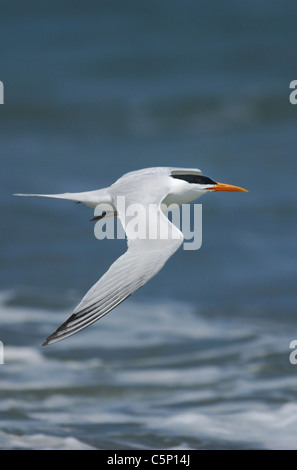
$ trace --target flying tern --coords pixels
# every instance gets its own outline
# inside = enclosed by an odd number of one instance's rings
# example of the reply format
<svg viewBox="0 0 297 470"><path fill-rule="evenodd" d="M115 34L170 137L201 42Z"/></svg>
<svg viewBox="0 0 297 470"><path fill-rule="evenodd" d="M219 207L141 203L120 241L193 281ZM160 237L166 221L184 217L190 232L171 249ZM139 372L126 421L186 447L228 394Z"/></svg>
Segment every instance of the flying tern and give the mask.
<svg viewBox="0 0 297 470"><path fill-rule="evenodd" d="M52 194L15 194L19 196L34 196L64 199L82 203L93 208L104 205L111 208L90 220L98 220L104 217L119 217L127 236L128 250L114 262L106 272L85 295L72 314L59 328L46 339L43 345L51 344L66 338L80 331L98 320L108 313L158 273L167 261L180 246L184 238L182 232L168 220L162 209L172 204L182 205L190 202L209 192L222 191L233 191L248 192L244 189L236 186L216 182L202 174L199 169L194 169L170 167L154 167L131 172L124 175L109 187L93 191L74 193ZM154 224L158 224L158 231L154 230L154 237L150 237L152 227L148 226L146 230L146 236L137 238L129 225L124 208L118 201L120 197L125 199L125 207L134 204L141 204L145 211L141 223L145 224L147 213L153 211ZM170 236L163 236L170 233Z"/></svg>

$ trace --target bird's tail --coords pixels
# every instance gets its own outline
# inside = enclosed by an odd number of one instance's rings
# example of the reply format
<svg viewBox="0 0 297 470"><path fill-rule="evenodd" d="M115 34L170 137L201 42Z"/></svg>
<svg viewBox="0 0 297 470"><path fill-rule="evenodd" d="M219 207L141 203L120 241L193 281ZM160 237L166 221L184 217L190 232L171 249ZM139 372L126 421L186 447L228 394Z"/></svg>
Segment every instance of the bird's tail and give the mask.
<svg viewBox="0 0 297 470"><path fill-rule="evenodd" d="M73 201L78 203L80 202L86 205L91 207L95 207L106 199L104 192L104 190L94 190L96 191L91 191L76 193L49 194L14 194L14 196L37 197L42 197L62 199ZM103 197L103 193L104 195L105 197Z"/></svg>

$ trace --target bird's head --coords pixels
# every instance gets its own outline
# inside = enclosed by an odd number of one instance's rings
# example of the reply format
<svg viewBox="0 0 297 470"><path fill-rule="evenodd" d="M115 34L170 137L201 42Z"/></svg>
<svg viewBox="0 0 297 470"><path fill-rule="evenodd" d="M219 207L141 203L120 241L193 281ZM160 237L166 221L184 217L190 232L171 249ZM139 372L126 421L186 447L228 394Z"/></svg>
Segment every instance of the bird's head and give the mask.
<svg viewBox="0 0 297 470"><path fill-rule="evenodd" d="M244 192L248 192L246 189L236 186L228 184L216 182L206 176L199 174L172 174L171 177L187 182L195 192L201 196L209 192L218 191L231 191Z"/></svg>

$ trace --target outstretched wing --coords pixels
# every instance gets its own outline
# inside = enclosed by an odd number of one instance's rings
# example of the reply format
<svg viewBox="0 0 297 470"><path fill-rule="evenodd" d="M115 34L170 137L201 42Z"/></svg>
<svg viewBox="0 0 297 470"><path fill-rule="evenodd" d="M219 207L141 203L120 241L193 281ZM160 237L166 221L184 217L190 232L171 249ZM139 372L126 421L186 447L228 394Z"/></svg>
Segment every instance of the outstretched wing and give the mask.
<svg viewBox="0 0 297 470"><path fill-rule="evenodd" d="M127 221L121 208L117 208L121 221L124 226L128 239L128 250L112 264L108 270L87 293L74 311L73 315L50 336L46 340L44 345L54 343L74 334L98 320L117 306L159 272L166 262L179 247L183 240L183 235L167 218L161 211L158 204L154 210L147 205L143 214L139 214L139 221L140 225L147 223L148 212L153 219L154 227L147 225L143 239L135 237L133 229L134 225L128 223L133 219Z"/></svg>

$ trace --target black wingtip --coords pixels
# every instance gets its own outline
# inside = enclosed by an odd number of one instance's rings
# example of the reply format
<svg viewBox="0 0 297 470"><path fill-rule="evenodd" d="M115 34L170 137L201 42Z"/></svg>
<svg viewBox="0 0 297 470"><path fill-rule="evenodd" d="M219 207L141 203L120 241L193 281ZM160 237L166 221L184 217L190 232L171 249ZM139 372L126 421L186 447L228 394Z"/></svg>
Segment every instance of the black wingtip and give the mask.
<svg viewBox="0 0 297 470"><path fill-rule="evenodd" d="M96 216L88 220L90 221L93 222L91 221L96 221L100 220L106 216L106 211L103 211L101 215Z"/></svg>
<svg viewBox="0 0 297 470"><path fill-rule="evenodd" d="M61 331L61 330L64 325L61 325L57 330L48 337L46 339L42 345L42 346L46 346L61 340L64 337L59 338L57 334L57 332Z"/></svg>
<svg viewBox="0 0 297 470"><path fill-rule="evenodd" d="M56 330L55 332L51 334L51 335L46 338L42 345L42 346L46 346L52 344L53 341L52 341L55 337Z"/></svg>
<svg viewBox="0 0 297 470"><path fill-rule="evenodd" d="M46 346L52 344L52 343L57 341L58 340L54 341L52 341L56 338L56 334L57 330L48 337L46 339L42 345L42 346Z"/></svg>

